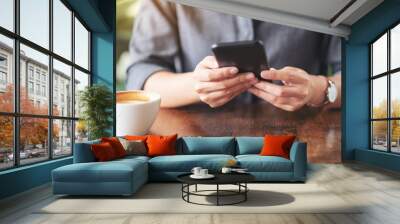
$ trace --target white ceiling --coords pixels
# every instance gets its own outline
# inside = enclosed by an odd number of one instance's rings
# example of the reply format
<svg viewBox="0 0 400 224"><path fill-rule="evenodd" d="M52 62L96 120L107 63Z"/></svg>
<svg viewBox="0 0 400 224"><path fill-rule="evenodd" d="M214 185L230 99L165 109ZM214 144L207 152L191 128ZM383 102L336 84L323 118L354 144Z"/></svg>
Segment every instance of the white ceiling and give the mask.
<svg viewBox="0 0 400 224"><path fill-rule="evenodd" d="M253 6L267 8L299 15L312 17L320 19L329 20L347 4L351 0L252 0L248 1L238 0L225 0L228 2L232 2L251 5Z"/></svg>
<svg viewBox="0 0 400 224"><path fill-rule="evenodd" d="M357 21L363 16L380 4L384 0L169 0L179 3L188 5L235 15L247 17L280 24L309 30L344 37L348 37L351 31L351 25Z"/></svg>

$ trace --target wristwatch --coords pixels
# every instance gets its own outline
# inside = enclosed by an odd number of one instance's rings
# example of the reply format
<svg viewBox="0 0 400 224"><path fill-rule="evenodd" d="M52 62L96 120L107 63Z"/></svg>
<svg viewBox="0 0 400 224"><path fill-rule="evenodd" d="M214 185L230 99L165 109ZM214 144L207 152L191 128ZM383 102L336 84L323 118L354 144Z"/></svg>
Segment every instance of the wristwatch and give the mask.
<svg viewBox="0 0 400 224"><path fill-rule="evenodd" d="M328 87L326 91L326 95L325 99L323 103L324 105L330 103L334 103L336 101L338 94L337 89L335 84L332 80L328 79L327 78L328 83Z"/></svg>
<svg viewBox="0 0 400 224"><path fill-rule="evenodd" d="M309 106L316 107L320 107L327 104L335 102L338 96L338 94L337 89L335 83L331 80L327 78L326 77L327 83L327 88L325 92L325 97L323 102L317 105L313 104L308 104Z"/></svg>

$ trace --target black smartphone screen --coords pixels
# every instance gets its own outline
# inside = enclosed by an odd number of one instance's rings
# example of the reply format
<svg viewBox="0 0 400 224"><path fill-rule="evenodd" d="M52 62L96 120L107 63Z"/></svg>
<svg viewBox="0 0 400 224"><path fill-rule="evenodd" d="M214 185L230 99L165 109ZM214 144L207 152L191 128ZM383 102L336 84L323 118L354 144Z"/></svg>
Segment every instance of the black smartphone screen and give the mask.
<svg viewBox="0 0 400 224"><path fill-rule="evenodd" d="M238 68L240 73L249 72L254 73L257 78L261 79L260 75L261 71L269 69L263 43L260 41L239 41L237 42L233 42L217 43L212 46L212 50L220 67L225 67L234 66Z"/></svg>

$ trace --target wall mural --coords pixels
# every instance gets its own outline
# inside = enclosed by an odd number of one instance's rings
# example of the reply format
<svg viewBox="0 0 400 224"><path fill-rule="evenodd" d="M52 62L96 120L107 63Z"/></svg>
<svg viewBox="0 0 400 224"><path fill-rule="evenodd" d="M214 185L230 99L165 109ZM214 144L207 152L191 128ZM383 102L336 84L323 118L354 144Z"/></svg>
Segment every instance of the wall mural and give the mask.
<svg viewBox="0 0 400 224"><path fill-rule="evenodd" d="M262 136L266 134L295 134L299 139L308 143L308 156L310 162L328 162L335 163L341 161L341 43L340 38L328 35L251 19L185 6L162 0L156 1L117 1L117 22L118 90L143 90L147 92L155 92L161 94L161 107L150 129L150 133L165 135L177 133L181 136ZM254 74L243 68L241 63L248 60L250 64L259 59L253 51L241 50L231 53L235 55L229 62L238 66L221 66L222 58L216 57L212 50L213 44L251 40L262 42L268 65L271 69L263 68L256 74L262 77L257 79Z"/></svg>

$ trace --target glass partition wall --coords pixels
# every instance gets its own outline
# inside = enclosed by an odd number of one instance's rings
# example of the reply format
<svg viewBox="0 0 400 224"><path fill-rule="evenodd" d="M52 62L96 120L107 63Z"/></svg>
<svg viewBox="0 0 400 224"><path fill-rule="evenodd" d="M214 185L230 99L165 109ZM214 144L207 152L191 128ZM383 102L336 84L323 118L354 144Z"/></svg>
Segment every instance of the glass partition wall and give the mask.
<svg viewBox="0 0 400 224"><path fill-rule="evenodd" d="M0 170L8 169L20 166L72 155L74 141L85 140L87 131L84 122L79 121L79 101L80 91L90 84L91 77L90 64L90 31L75 12L62 0L0 0Z"/></svg>
<svg viewBox="0 0 400 224"><path fill-rule="evenodd" d="M395 153L400 153L400 24L397 24L380 36L370 44L370 61L371 59L370 75L371 117L370 115L371 133L371 149Z"/></svg>

